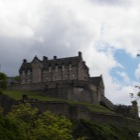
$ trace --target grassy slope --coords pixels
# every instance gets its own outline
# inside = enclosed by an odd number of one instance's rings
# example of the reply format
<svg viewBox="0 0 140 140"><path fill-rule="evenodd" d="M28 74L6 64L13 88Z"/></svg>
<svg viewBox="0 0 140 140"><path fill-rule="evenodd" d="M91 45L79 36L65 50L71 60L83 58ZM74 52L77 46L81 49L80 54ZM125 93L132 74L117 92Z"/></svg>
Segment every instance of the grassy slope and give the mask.
<svg viewBox="0 0 140 140"><path fill-rule="evenodd" d="M135 127L132 129L122 125L119 125L117 126L113 124L109 124L105 123L106 124L101 123L93 122L95 121L89 122L85 120L78 120L77 122L73 122L74 126L73 134L75 138L78 137L85 137L86 139L87 140L102 140L100 139L109 140L135 140L137 139L137 135L139 131L140 128L136 127ZM3 93L17 100L18 100L22 99L22 95L26 94L29 98L33 98L38 99L44 101L63 101L73 105L80 105L85 106L90 110L96 112L112 114L114 112L112 112L105 108L99 105L95 105L88 103L83 103L70 101L54 98L45 96L44 94L40 92L22 91L15 91L5 90L7 91L3 91Z"/></svg>
<svg viewBox="0 0 140 140"><path fill-rule="evenodd" d="M2 92L5 93L3 94L10 96L10 97L15 99L18 100L22 99L22 95L27 95L28 97L28 98L41 100L42 101L61 101L66 102L73 105L79 105L87 107L90 111L99 112L111 114L115 114L106 108L102 106L98 105L94 105L90 103L77 102L65 100L60 99L46 96L44 93L37 91L28 91L14 90L16 91L10 90L6 90Z"/></svg>
<svg viewBox="0 0 140 140"><path fill-rule="evenodd" d="M87 140L137 140L138 136L138 134L140 127L133 127L133 129L128 127L124 125L119 125L103 123L98 123L93 121L91 122L84 120L78 120L77 122L73 122L75 127L74 128L73 135L76 137L85 137L86 139Z"/></svg>

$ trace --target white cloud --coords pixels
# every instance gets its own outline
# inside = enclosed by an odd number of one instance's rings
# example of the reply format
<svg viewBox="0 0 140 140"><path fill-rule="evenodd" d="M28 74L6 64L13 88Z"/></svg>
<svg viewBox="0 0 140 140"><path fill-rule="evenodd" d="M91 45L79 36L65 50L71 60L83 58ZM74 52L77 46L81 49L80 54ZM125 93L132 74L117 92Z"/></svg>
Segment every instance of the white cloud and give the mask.
<svg viewBox="0 0 140 140"><path fill-rule="evenodd" d="M117 71L117 74L122 78L125 83L129 84L130 82L130 80L127 74L128 73Z"/></svg>
<svg viewBox="0 0 140 140"><path fill-rule="evenodd" d="M114 1L108 0L92 0L75 0L50 0L12 0L14 1L6 0L1 0L0 3L0 46L0 59L5 67L6 72L9 74L17 73L20 63L23 58L31 59L36 54L40 57L47 54L50 58L53 55L57 55L61 57L71 56L75 54L80 50L83 52L83 56L87 63L90 69L91 76L103 74L104 81L106 86L106 95L115 102L130 102L127 94L131 89L133 92L133 85L131 80L125 72L122 73L118 72L118 73L125 81L118 83L110 74L111 70L116 67L123 67L118 63L114 57L115 51L119 49L124 49L128 53L134 57L137 53L139 49L140 42L139 38L140 34L140 29L139 25L140 21L139 16L140 11L139 0L118 0ZM139 67L136 71L136 77L139 78L140 72ZM10 65L14 63L14 68ZM13 62L8 62L7 55L9 60ZM12 67L12 70L9 68Z"/></svg>
<svg viewBox="0 0 140 140"><path fill-rule="evenodd" d="M139 64L137 69L135 71L135 75L138 81L140 78L140 64Z"/></svg>
<svg viewBox="0 0 140 140"><path fill-rule="evenodd" d="M42 4L42 0L23 0L25 1L19 0L12 0L14 1L6 0L1 0L0 3L0 35L4 36L15 37L30 37L34 36L35 29L39 26L42 16L42 14L41 16L42 11L41 7L43 6Z"/></svg>

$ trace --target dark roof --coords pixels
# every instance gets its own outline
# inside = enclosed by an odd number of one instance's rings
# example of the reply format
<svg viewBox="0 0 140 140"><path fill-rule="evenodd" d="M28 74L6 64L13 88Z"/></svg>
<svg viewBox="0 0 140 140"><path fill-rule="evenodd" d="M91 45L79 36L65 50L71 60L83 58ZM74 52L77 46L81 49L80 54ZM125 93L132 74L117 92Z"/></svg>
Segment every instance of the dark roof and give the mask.
<svg viewBox="0 0 140 140"><path fill-rule="evenodd" d="M31 63L23 63L20 68L19 71L20 73L22 69L23 70L31 69Z"/></svg>
<svg viewBox="0 0 140 140"><path fill-rule="evenodd" d="M99 82L103 82L102 76L98 76L96 77L92 77L91 76L90 81L93 85L97 86L101 83Z"/></svg>
<svg viewBox="0 0 140 140"><path fill-rule="evenodd" d="M80 62L80 58L77 56L75 57L62 58L58 59L46 60L42 63L44 63L44 69L49 67L50 66L55 67L56 66L61 67L63 65L68 66L70 64L73 66L79 65L77 64Z"/></svg>
<svg viewBox="0 0 140 140"><path fill-rule="evenodd" d="M82 57L80 56L71 57L63 58L56 59L58 58L56 58L48 60L49 59L42 60L42 61L37 58L37 56L35 56L33 60L32 61L33 62L28 63L30 62L25 62L25 59L23 62L19 70L20 73L22 71L20 70L25 70L25 71L29 69L31 70L32 66L31 65L34 61L34 60L38 60L39 62L43 64L43 69L48 69L50 65L52 67L59 66L57 67L62 67L62 65L69 66L70 63L72 66L77 66L78 64L82 59ZM87 68L87 67L85 64L86 68Z"/></svg>

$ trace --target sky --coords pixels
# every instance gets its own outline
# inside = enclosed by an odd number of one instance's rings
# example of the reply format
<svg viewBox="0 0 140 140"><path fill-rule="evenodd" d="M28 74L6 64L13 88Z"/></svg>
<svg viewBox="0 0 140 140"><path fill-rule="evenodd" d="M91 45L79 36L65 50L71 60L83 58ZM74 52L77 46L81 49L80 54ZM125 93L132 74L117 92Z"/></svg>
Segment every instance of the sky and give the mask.
<svg viewBox="0 0 140 140"><path fill-rule="evenodd" d="M122 104L129 105L133 99L131 99L129 93L133 93L136 94L140 90L134 86L140 86L140 57L136 57L140 52L140 0L66 0L0 0L0 66L1 66L0 70L10 76L14 76L18 75L18 71L25 57L30 63L36 54L41 60L44 55L51 59L56 55L58 58L69 57L78 55L78 51L82 51L83 58L90 70L90 76L98 76L102 75L105 87L105 96L115 104Z"/></svg>

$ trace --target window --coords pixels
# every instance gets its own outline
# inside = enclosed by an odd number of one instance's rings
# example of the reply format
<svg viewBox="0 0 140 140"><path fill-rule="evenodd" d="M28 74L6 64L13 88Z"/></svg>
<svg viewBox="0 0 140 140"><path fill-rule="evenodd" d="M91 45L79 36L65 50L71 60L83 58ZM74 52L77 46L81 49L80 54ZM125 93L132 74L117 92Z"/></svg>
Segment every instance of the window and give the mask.
<svg viewBox="0 0 140 140"><path fill-rule="evenodd" d="M22 79L22 83L24 84L25 83L25 79Z"/></svg>
<svg viewBox="0 0 140 140"><path fill-rule="evenodd" d="M52 79L52 81L55 81L55 76L53 76Z"/></svg>
<svg viewBox="0 0 140 140"><path fill-rule="evenodd" d="M65 79L69 78L68 77L67 73L65 76Z"/></svg>
<svg viewBox="0 0 140 140"><path fill-rule="evenodd" d="M69 64L69 70L72 70L72 66L73 65Z"/></svg>
<svg viewBox="0 0 140 140"><path fill-rule="evenodd" d="M49 72L51 72L51 66L49 66Z"/></svg>
<svg viewBox="0 0 140 140"><path fill-rule="evenodd" d="M62 65L62 71L65 71L65 67L66 66Z"/></svg>
<svg viewBox="0 0 140 140"><path fill-rule="evenodd" d="M73 72L72 77L74 80L76 77L76 76Z"/></svg>
<svg viewBox="0 0 140 140"><path fill-rule="evenodd" d="M32 82L31 81L30 77L28 77L28 83Z"/></svg>
<svg viewBox="0 0 140 140"><path fill-rule="evenodd" d="M31 73L29 69L27 73L29 76Z"/></svg>
<svg viewBox="0 0 140 140"><path fill-rule="evenodd" d="M22 75L24 76L25 75L25 71L22 71Z"/></svg>
<svg viewBox="0 0 140 140"><path fill-rule="evenodd" d="M56 64L55 69L56 73L58 70L58 66Z"/></svg>

